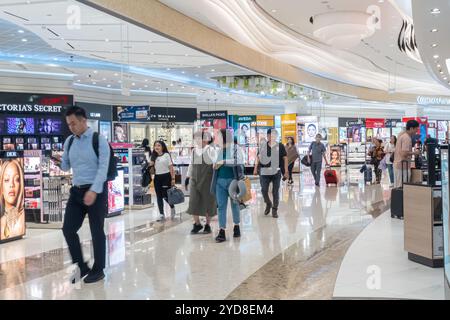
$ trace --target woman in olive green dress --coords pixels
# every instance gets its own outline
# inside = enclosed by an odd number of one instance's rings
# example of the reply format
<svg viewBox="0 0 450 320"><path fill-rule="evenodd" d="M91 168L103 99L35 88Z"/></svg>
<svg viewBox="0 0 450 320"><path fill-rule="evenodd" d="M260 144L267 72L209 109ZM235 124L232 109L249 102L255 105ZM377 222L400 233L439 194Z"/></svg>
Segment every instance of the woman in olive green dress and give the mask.
<svg viewBox="0 0 450 320"><path fill-rule="evenodd" d="M189 201L189 205L187 213L193 216L194 220L193 228L190 234L197 234L203 229L204 234L211 234L210 219L217 215L217 208L215 196L210 193L210 188L213 175L213 162L215 159L215 150L212 144L212 137L210 133L198 131L194 135L194 142L195 146L192 155L191 163L188 170L190 196ZM201 216L206 217L206 225L203 227L200 221Z"/></svg>

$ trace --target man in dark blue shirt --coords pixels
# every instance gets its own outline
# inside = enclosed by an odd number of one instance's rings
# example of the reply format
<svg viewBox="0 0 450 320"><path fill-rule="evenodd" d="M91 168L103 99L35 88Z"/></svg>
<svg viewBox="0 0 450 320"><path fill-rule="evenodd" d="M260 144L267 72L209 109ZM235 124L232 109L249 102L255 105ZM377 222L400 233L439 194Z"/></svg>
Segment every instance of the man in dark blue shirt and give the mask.
<svg viewBox="0 0 450 320"><path fill-rule="evenodd" d="M107 200L108 198L106 185L110 154L109 144L102 135L98 135L98 158L94 149L93 142L94 131L88 127L86 113L84 109L75 106L68 109L65 117L70 130L74 134L65 141L63 159L55 159L60 165L61 169L65 171L73 170L73 186L70 192L70 197L67 204L64 218L63 231L74 264L79 265L81 278L85 276L84 283L90 283L100 281L105 277L104 273L106 252L106 237L104 231L104 220L107 214L108 206ZM94 263L91 271L83 257L79 237L77 233L81 227L87 213L88 214L94 251Z"/></svg>

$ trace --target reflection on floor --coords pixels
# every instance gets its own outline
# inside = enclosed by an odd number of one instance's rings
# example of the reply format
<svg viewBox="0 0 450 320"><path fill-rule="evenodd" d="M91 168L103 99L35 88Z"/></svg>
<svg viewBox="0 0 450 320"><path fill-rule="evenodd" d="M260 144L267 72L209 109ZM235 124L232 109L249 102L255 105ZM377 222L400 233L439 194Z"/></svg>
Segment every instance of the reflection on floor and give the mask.
<svg viewBox="0 0 450 320"><path fill-rule="evenodd" d="M444 299L444 275L443 268L433 269L408 260L407 253L403 250L404 243L403 220L391 219L389 210L366 228L352 244L343 261L337 279L334 292L334 297L339 299L366 298L420 299ZM379 275L379 279L374 277Z"/></svg>
<svg viewBox="0 0 450 320"><path fill-rule="evenodd" d="M230 239L221 245L214 242L214 235L190 236L191 223L185 215L183 221L168 222L164 225L152 223L157 215L156 209L131 213L108 220L105 229L108 234L108 264L106 280L97 284L74 286L68 281L71 275L70 260L60 231L42 231L32 230L27 239L0 246L0 299L226 299L244 298L248 299L269 298L291 299L312 298L330 298L338 268L347 248L362 229L388 207L390 193L386 185L365 186L362 182L351 184L345 183L348 173L342 172L340 187L315 188L310 173L303 174L293 187L283 186L279 220L263 216L264 205L257 183L253 185L253 200L248 209L242 212L242 239ZM86 224L81 232L81 238L85 245L85 254L88 258L91 244ZM217 232L217 221L213 220L213 230Z"/></svg>

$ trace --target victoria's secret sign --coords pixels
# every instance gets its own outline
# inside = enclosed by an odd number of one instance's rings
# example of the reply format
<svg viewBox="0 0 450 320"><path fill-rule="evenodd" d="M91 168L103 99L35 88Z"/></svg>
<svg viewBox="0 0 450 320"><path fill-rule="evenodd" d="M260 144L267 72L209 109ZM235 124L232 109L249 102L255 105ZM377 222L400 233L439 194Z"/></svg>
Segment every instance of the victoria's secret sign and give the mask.
<svg viewBox="0 0 450 320"><path fill-rule="evenodd" d="M48 113L59 114L63 112L63 108L68 107L73 105L73 96L67 95L54 95L40 94L18 93L0 93L0 113Z"/></svg>

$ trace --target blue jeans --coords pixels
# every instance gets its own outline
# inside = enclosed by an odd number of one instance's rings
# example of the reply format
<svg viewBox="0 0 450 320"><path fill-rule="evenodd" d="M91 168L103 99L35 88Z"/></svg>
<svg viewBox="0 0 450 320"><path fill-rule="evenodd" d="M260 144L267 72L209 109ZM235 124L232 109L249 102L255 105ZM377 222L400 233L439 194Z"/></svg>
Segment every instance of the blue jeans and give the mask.
<svg viewBox="0 0 450 320"><path fill-rule="evenodd" d="M229 196L228 190L231 183L233 179L218 178L216 186L216 199L218 207L218 211L219 227L222 229L226 229L227 223L227 210L228 200L230 199L233 216L233 221L235 225L240 224L240 209L239 204L232 200Z"/></svg>
<svg viewBox="0 0 450 320"><path fill-rule="evenodd" d="M387 167L389 174L391 184L395 183L394 182L394 175L393 164L387 164Z"/></svg>

